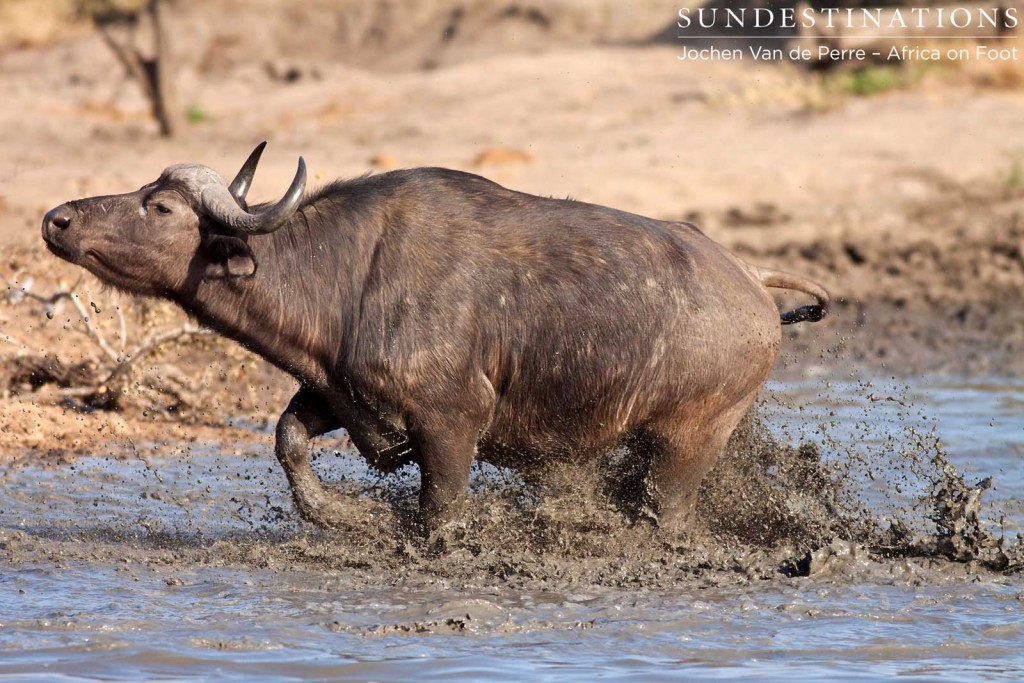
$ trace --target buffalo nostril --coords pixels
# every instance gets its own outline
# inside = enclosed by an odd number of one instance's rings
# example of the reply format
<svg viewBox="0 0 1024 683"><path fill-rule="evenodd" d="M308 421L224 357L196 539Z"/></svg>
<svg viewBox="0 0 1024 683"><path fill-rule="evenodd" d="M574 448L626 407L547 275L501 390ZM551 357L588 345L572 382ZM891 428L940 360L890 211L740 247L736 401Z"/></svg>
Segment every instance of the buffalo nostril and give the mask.
<svg viewBox="0 0 1024 683"><path fill-rule="evenodd" d="M54 209L47 213L43 223L52 225L62 230L67 229L71 223L71 213L69 208L62 206Z"/></svg>

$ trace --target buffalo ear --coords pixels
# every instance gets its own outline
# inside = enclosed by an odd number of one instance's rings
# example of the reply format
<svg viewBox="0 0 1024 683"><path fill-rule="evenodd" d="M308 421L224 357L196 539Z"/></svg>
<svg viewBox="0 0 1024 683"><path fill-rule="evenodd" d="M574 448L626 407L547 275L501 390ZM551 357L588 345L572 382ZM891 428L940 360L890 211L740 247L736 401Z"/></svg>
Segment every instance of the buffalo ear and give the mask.
<svg viewBox="0 0 1024 683"><path fill-rule="evenodd" d="M238 277L245 278L253 276L257 269L257 262L248 244L243 240L237 237L218 235L209 235L204 240L203 247L207 262L204 275L205 279L222 279Z"/></svg>

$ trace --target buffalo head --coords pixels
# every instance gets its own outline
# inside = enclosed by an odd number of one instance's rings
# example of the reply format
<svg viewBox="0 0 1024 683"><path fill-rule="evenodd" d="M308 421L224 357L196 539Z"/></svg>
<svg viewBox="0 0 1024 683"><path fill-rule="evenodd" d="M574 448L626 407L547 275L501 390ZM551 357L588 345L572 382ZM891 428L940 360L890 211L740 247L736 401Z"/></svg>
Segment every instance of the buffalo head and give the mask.
<svg viewBox="0 0 1024 683"><path fill-rule="evenodd" d="M300 156L297 173L281 201L251 211L244 200L266 142L257 146L230 185L212 168L196 164L181 164L168 167L157 180L127 194L95 197L68 202L48 211L42 222L42 235L49 249L56 255L91 271L105 282L135 294L163 295L180 290L191 277L210 279L252 276L258 266L246 236L270 233L284 225L297 210L304 192L306 180L305 162Z"/></svg>

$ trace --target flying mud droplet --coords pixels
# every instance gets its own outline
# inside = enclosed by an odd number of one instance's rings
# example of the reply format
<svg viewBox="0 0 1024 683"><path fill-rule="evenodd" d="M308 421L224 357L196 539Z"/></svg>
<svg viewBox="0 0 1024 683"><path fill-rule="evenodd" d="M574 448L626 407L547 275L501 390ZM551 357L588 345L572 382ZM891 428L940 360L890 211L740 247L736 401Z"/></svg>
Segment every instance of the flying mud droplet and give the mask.
<svg viewBox="0 0 1024 683"><path fill-rule="evenodd" d="M345 526L325 531L302 523L288 501L277 467L263 459L242 465L227 443L182 453L184 472L164 478L167 461L147 463L147 451L138 451L144 483L127 482L129 490L142 490L162 505L140 515L129 508L116 511L123 522L103 530L96 544L71 544L56 537L33 535L18 546L23 556L81 557L90 562L129 556L137 563L185 569L204 565L343 572L347 581L369 586L409 580L474 585L499 579L510 590L566 590L589 585L629 588L740 584L787 575L845 577L878 571L891 560L932 567L939 561L957 562L963 571L1019 572L1024 564L1021 544L1005 541L985 522L981 500L987 481L971 487L951 465L937 438L908 429L893 436L872 411L874 433L831 438L823 424L802 440L781 436L779 426L768 422L759 408L747 415L702 490L695 526L686 534L669 533L618 499L608 480L616 475L616 454L588 466L555 466L529 482L507 471L481 465L475 471L463 517L447 529L442 543L431 545L420 534L416 521L418 477L414 467L384 478L351 474L324 477L345 504ZM331 470L337 462L337 446L322 446L317 468ZM869 499L869 492L881 493L890 506ZM191 514L195 505L224 513ZM894 484L900 483L907 494L896 501ZM463 610L434 615L439 622ZM94 497L83 496L81 506L93 505ZM167 514L167 506L180 508L180 515Z"/></svg>

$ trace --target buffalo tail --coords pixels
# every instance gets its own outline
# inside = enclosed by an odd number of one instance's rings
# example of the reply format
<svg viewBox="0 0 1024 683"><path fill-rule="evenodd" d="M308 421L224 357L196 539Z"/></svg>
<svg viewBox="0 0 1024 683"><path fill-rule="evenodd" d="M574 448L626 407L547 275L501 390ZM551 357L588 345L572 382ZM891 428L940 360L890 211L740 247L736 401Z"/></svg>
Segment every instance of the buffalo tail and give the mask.
<svg viewBox="0 0 1024 683"><path fill-rule="evenodd" d="M803 306L792 311L781 313L781 324L786 325L807 321L816 322L824 318L828 311L830 304L830 296L824 288L811 280L795 275L778 271L750 266L751 270L756 278L766 287L793 290L805 293L815 298L819 302L815 305Z"/></svg>

